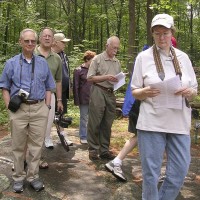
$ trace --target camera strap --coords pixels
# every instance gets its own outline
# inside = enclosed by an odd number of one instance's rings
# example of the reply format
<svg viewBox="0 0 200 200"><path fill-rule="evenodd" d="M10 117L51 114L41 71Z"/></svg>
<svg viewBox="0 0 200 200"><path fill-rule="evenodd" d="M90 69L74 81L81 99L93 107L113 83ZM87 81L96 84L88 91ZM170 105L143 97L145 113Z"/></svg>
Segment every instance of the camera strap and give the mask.
<svg viewBox="0 0 200 200"><path fill-rule="evenodd" d="M35 58L33 54L32 64L31 79L30 90L31 92L31 87L33 79L34 79L34 75L35 63ZM20 87L21 89L21 85L22 73L23 59L22 54L21 53L20 58L20 67L21 65L20 72Z"/></svg>

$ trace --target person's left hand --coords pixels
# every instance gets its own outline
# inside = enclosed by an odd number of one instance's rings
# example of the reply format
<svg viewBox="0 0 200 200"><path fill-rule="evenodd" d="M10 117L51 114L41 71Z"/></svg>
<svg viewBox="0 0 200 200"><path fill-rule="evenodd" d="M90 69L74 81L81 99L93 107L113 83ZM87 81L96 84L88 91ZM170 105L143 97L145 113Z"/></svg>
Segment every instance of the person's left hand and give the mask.
<svg viewBox="0 0 200 200"><path fill-rule="evenodd" d="M184 87L180 89L175 92L175 95L181 95L186 98L189 98L193 96L194 92L194 90L192 88Z"/></svg>
<svg viewBox="0 0 200 200"><path fill-rule="evenodd" d="M61 111L62 113L63 109L63 106L62 101L58 101L57 104L57 111Z"/></svg>

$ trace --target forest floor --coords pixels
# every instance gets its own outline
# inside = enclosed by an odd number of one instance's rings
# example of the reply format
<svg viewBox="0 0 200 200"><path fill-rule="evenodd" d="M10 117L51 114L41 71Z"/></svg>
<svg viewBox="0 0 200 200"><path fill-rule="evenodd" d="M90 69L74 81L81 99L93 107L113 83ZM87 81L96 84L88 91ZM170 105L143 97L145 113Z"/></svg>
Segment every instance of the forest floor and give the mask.
<svg viewBox="0 0 200 200"><path fill-rule="evenodd" d="M123 163L123 168L128 181L125 183L119 181L110 173L106 171L104 166L106 162L102 160L94 162L90 161L88 157L87 145L80 144L78 133L78 130L74 128L68 128L67 130L69 137L74 143L74 144L67 153L59 143L58 145L58 138L55 127L52 128L52 132L54 144L55 145L53 150L44 149L45 157L49 164L49 168L47 169L40 170L40 176L45 184L45 189L37 194L26 182L24 193L18 194L12 192L12 169L11 139L10 134L5 127L0 127L0 199L7 200L17 199L28 200L99 200L138 200L142 199L142 181L140 161L137 148L127 156ZM192 159L189 172L186 178L183 186L177 200L195 200L199 199L200 193L200 144L192 144L191 149ZM121 119L116 121L113 127L111 142L111 150L117 154L121 149L126 139L130 138L132 135L120 127L127 123L127 119ZM166 159L163 163L162 171L164 174Z"/></svg>

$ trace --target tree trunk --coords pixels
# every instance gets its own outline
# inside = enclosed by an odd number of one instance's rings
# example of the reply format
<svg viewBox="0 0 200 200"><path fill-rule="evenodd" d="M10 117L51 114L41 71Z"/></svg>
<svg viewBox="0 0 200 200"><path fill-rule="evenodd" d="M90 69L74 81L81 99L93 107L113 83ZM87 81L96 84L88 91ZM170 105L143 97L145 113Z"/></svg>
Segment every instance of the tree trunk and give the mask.
<svg viewBox="0 0 200 200"><path fill-rule="evenodd" d="M147 28L146 26L147 30L147 43L150 47L153 43L153 41L151 32L150 28L151 29L152 14L152 10L150 8L150 4L152 4L152 0L147 0L147 9L146 7L147 11L147 17L146 15L147 19Z"/></svg>
<svg viewBox="0 0 200 200"><path fill-rule="evenodd" d="M135 24L135 0L129 0L129 26L128 43L128 65L127 67L130 75L132 72L132 70L134 58L134 54L135 38L135 29L136 31Z"/></svg>
<svg viewBox="0 0 200 200"><path fill-rule="evenodd" d="M6 55L7 53L7 45L9 33L8 30L9 32L9 26L8 28L9 24L8 26L9 23L8 23L10 16L10 4L7 5L6 14L6 19L7 23L6 24L4 37L3 50L3 55Z"/></svg>

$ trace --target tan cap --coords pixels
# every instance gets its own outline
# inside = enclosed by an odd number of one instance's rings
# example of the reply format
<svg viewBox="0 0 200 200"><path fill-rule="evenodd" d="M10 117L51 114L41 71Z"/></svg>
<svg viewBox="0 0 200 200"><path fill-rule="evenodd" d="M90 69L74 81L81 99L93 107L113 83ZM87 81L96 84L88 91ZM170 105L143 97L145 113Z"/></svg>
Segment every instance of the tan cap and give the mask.
<svg viewBox="0 0 200 200"><path fill-rule="evenodd" d="M174 24L173 17L167 14L157 14L153 19L151 24L151 28L157 25L161 25L167 28L172 28L170 27L174 26Z"/></svg>
<svg viewBox="0 0 200 200"><path fill-rule="evenodd" d="M54 35L55 41L69 42L71 39L67 39L63 33L57 33L55 34Z"/></svg>

